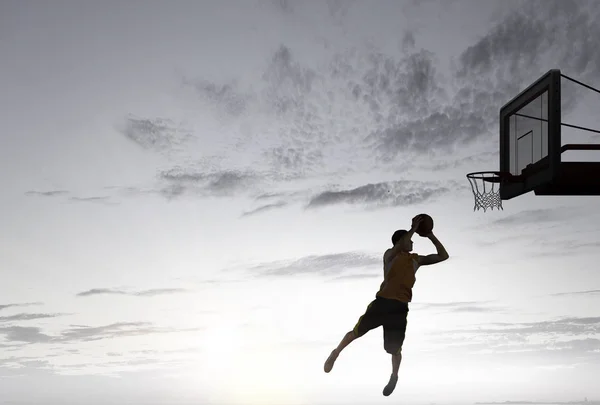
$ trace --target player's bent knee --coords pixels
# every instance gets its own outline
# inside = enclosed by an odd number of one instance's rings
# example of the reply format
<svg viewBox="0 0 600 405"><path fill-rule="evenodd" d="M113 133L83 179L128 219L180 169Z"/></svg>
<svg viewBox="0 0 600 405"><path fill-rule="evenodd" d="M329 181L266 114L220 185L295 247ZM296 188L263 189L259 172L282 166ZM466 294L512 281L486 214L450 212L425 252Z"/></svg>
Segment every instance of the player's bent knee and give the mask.
<svg viewBox="0 0 600 405"><path fill-rule="evenodd" d="M402 350L402 346L398 346L397 344L384 344L384 350L388 353L392 355L401 355Z"/></svg>

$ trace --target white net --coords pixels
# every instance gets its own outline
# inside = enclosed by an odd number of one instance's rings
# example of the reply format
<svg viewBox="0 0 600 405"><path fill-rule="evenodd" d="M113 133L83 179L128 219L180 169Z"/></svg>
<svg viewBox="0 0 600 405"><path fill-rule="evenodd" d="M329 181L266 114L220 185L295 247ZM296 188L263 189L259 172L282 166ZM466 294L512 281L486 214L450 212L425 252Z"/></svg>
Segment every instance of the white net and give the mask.
<svg viewBox="0 0 600 405"><path fill-rule="evenodd" d="M480 172L466 175L469 181L474 195L474 211L482 209L485 211L496 208L503 210L499 184L500 178L499 174L495 172Z"/></svg>

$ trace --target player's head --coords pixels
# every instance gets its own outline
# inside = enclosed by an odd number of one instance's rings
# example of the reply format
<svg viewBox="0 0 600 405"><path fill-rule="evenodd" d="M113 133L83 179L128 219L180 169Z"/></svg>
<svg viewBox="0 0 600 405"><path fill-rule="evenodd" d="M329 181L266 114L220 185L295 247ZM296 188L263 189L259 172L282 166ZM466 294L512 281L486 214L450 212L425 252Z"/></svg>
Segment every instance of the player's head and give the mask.
<svg viewBox="0 0 600 405"><path fill-rule="evenodd" d="M404 230L396 230L392 236L392 242L394 246L399 245L401 250L408 252L412 251L413 245L412 239L408 237L408 231Z"/></svg>

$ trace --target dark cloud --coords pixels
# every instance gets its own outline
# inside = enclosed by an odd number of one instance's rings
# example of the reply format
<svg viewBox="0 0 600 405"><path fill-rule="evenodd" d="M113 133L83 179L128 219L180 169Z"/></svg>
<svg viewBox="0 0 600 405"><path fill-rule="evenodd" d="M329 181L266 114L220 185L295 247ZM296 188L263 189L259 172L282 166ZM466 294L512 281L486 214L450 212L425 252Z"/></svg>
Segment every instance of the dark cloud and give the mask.
<svg viewBox="0 0 600 405"><path fill-rule="evenodd" d="M498 112L500 107L549 69L557 66L580 79L600 82L600 73L594 66L600 65L600 53L594 45L594 38L600 37L600 27L596 23L600 6L590 3L548 0L547 2L507 3L501 18L489 24L489 31L459 52L449 69L443 68L435 54L418 46L414 31L403 31L399 39L402 50L400 55L389 54L371 45L360 44L348 49L338 49L326 61L302 60L301 53L288 44L278 44L248 89L234 79L215 83L204 78L187 83L215 108L218 116L227 116L236 127L251 128L252 135L235 134L237 143L228 145L228 153L254 144L255 164L269 164L266 177L283 172L301 177L327 172L346 173L395 163L404 158L426 155L431 158L442 158L444 162L431 170L455 167L460 164L475 164L493 156L471 157L459 163L447 159L450 153L481 139L497 142ZM190 176L199 175L198 182L212 182L216 190L237 190L242 180L234 175L230 179L210 180L206 173L190 170ZM196 188L179 180L177 184L169 184L162 189L162 195L174 198ZM330 1L325 4L331 13L347 12L351 4L338 1ZM260 116L261 120L245 121L249 107ZM576 96L565 90L564 97L570 109ZM292 3L276 2L278 10L288 9ZM263 144L257 134L270 140Z"/></svg>
<svg viewBox="0 0 600 405"><path fill-rule="evenodd" d="M448 193L450 189L436 184L410 181L398 181L373 184L369 184L352 189L320 192L321 193L311 198L308 204L308 208L320 207L329 205L340 204L361 204L371 206L405 206L422 203L433 199Z"/></svg>
<svg viewBox="0 0 600 405"><path fill-rule="evenodd" d="M155 118L151 119L137 118L129 115L118 129L126 138L145 149L151 149L159 151L168 151L178 147L193 137L189 131L176 124L171 119Z"/></svg>
<svg viewBox="0 0 600 405"><path fill-rule="evenodd" d="M153 289L137 291L126 291L115 289L101 288L97 288L78 293L77 296L84 297L96 295L125 295L130 296L149 297L161 295L184 293L188 292L190 290L179 288L169 288Z"/></svg>
<svg viewBox="0 0 600 405"><path fill-rule="evenodd" d="M209 173L195 170L194 169L178 166L159 173L159 178L169 183L161 189L161 193L165 196L173 198L188 193L194 193L203 195L218 196L229 196L235 193L248 191L249 187L257 183L260 179L257 173L232 170L228 170Z"/></svg>
<svg viewBox="0 0 600 405"><path fill-rule="evenodd" d="M316 66L310 66L296 57L292 48L283 44L274 50L261 75L263 88L247 96L240 96L243 92L237 83L220 84L203 81L200 89L196 88L205 98L209 97L219 112L235 118L230 100L251 99L257 111L265 115L267 126L260 131L276 136L260 147L260 154L276 173L287 172L303 176L309 173L317 173L332 162L341 165L337 170L347 171L351 166L352 157L375 153L367 164L394 162L399 153L412 152L422 153L453 145L460 139L470 139L480 134L483 123L481 116L463 109L460 105L443 103L446 94L434 54L422 49L413 49L399 57L392 57L373 48L357 48L335 54L329 62ZM258 144L255 137L249 136L244 140L239 138L236 148L245 143ZM346 160L341 163L337 157L342 152ZM411 33L407 33L406 41L411 42Z"/></svg>
<svg viewBox="0 0 600 405"><path fill-rule="evenodd" d="M263 205L252 210L244 212L241 216L247 217L245 216L250 216L280 208L282 208L288 205L289 204L283 201L279 201L274 203Z"/></svg>
<svg viewBox="0 0 600 405"><path fill-rule="evenodd" d="M451 160L442 158L442 160L430 160L417 164L421 169L430 170L435 172L467 166L477 168L482 164L486 164L493 160L498 158L498 150L493 152L486 152L457 159ZM478 171L475 169L471 171Z"/></svg>
<svg viewBox="0 0 600 405"><path fill-rule="evenodd" d="M522 2L493 26L490 32L464 51L459 57L460 67L457 74L464 77L493 74L497 79L505 83L516 82L518 86L528 74L527 69L538 70L540 65L545 62L545 55L550 54L555 64L577 74L585 74L588 69L593 70L593 64L598 61L600 53L592 40L600 30L595 18L600 11L600 6L595 2L580 2L572 0L538 0L536 1ZM596 70L595 75L600 75Z"/></svg>
<svg viewBox="0 0 600 405"><path fill-rule="evenodd" d="M468 88L472 95L481 100L488 100L488 103L478 103L471 106L474 112L483 114L485 106L494 101L496 110L547 71L552 68L560 68L564 74L583 81L590 80L597 83L600 79L600 72L595 67L600 63L600 52L593 41L600 33L600 26L596 23L600 10L600 4L593 2L579 2L571 0L538 1L520 2L518 6L508 6L511 11L495 24L487 34L463 51L458 58L455 75L464 89ZM562 113L567 114L576 104L576 100L583 89L579 87L563 86L563 100Z"/></svg>
<svg viewBox="0 0 600 405"><path fill-rule="evenodd" d="M285 45L281 45L273 54L265 71L263 77L266 87L264 91L264 96L272 110L278 115L284 115L304 106L305 97L310 93L317 78L317 74L313 69L303 66L293 58L291 49Z"/></svg>
<svg viewBox="0 0 600 405"><path fill-rule="evenodd" d="M191 86L199 96L213 106L218 111L222 111L230 116L236 117L241 115L246 111L248 103L253 100L251 94L245 94L240 91L238 84L234 82L226 84L217 84L207 80L199 79L198 80L184 79L184 85Z"/></svg>
<svg viewBox="0 0 600 405"><path fill-rule="evenodd" d="M413 150L424 154L441 149L448 151L458 143L468 143L487 133L487 129L490 123L486 116L454 106L448 106L436 111L426 112L421 117L374 132L370 136L376 141L377 149L381 154L381 159L392 161L398 158L398 153Z"/></svg>
<svg viewBox="0 0 600 405"><path fill-rule="evenodd" d="M382 266L382 260L381 258L354 252L341 253L325 255L313 255L289 262L280 262L266 263L252 267L248 270L253 274L260 276L283 276L303 274L335 275L339 275L350 270L374 267L378 268Z"/></svg>
<svg viewBox="0 0 600 405"><path fill-rule="evenodd" d="M300 146L280 146L268 150L264 152L265 158L271 161L271 163L278 167L285 169L298 170L307 167L311 167L323 162L323 155L322 151Z"/></svg>

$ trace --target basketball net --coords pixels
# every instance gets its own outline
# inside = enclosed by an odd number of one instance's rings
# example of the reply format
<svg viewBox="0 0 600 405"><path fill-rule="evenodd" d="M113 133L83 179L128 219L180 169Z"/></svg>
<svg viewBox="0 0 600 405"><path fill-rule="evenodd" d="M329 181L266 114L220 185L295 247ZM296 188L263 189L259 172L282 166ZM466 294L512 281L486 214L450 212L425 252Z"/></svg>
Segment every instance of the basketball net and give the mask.
<svg viewBox="0 0 600 405"><path fill-rule="evenodd" d="M467 177L471 185L474 196L474 211L482 209L485 211L489 208L493 210L495 208L503 210L499 184L501 177L498 172L477 172L468 174Z"/></svg>

